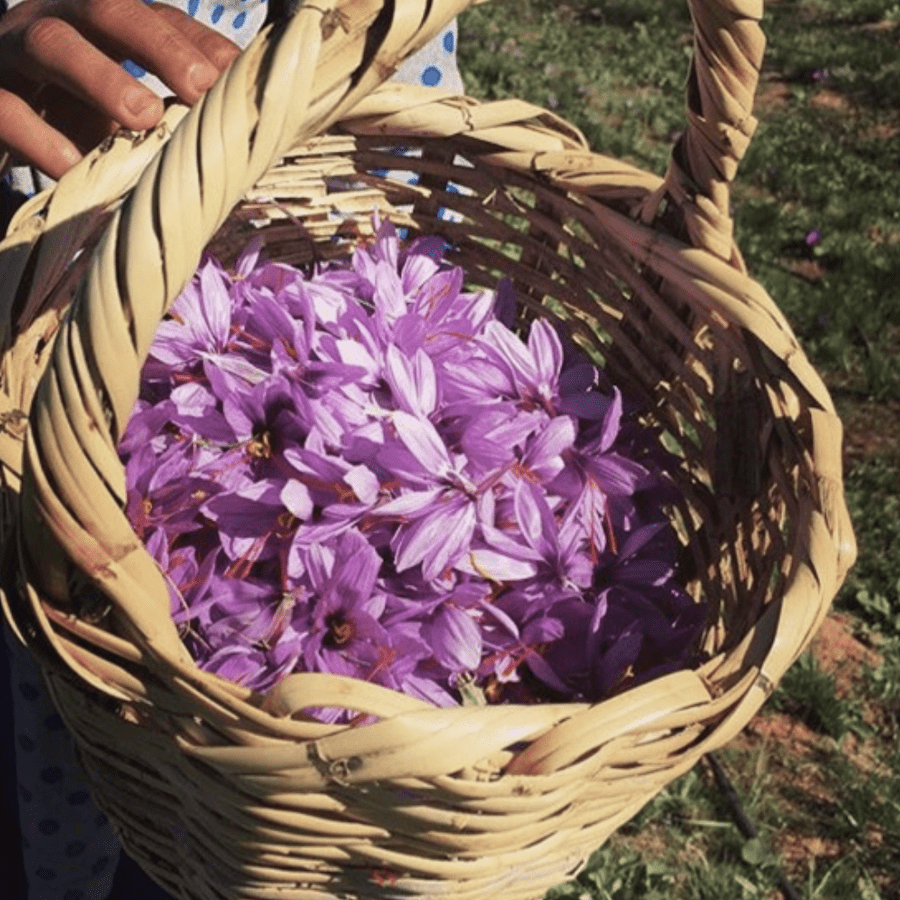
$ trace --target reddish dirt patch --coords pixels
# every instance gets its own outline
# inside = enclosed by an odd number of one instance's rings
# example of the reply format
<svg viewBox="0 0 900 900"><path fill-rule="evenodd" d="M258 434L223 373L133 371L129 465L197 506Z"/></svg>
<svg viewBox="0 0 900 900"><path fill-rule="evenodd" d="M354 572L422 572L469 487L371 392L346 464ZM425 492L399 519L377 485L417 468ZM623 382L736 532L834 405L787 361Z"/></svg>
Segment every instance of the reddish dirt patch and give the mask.
<svg viewBox="0 0 900 900"><path fill-rule="evenodd" d="M758 752L778 748L772 759L775 769L793 780L794 784L810 796L824 802L830 802L831 794L823 768L823 760L833 753L840 753L861 769L871 771L875 766L872 760L871 748L854 734L847 734L839 741L815 731L802 721L788 713L769 710L753 719L735 744L745 750ZM854 636L852 619L847 615L835 613L827 619L811 643L810 649L820 670L834 678L835 696L841 699L864 699L866 687L865 680L867 670L878 667L881 661L879 655ZM790 768L786 768L786 760L791 760Z"/></svg>
<svg viewBox="0 0 900 900"><path fill-rule="evenodd" d="M894 140L900 133L900 126L882 123L873 127L872 134L877 138L888 141L889 140Z"/></svg>
<svg viewBox="0 0 900 900"><path fill-rule="evenodd" d="M848 462L869 459L879 456L892 456L900 452L900 401L894 400L879 402L871 401L843 402L839 403L839 411L845 427L845 455Z"/></svg>
<svg viewBox="0 0 900 900"><path fill-rule="evenodd" d="M816 261L811 259L786 259L781 261L792 273L810 283L817 283L827 274L827 270L823 265Z"/></svg>
<svg viewBox="0 0 900 900"><path fill-rule="evenodd" d="M889 33L895 30L899 27L897 22L893 20L885 19L874 22L866 23L860 26L860 30L871 33Z"/></svg>
<svg viewBox="0 0 900 900"><path fill-rule="evenodd" d="M846 616L835 614L826 620L812 642L811 649L820 669L835 679L835 695L841 700L856 694L867 668L875 668L881 663L877 653L863 644L853 636L851 620Z"/></svg>
<svg viewBox="0 0 900 900"><path fill-rule="evenodd" d="M845 96L837 92L826 89L818 90L810 99L809 103L814 107L821 109L826 109L844 112L850 109L850 104Z"/></svg>
<svg viewBox="0 0 900 900"><path fill-rule="evenodd" d="M871 824L859 829L857 837L848 843L837 824L851 816L842 806L847 764L878 779L885 775L878 760L882 740L875 727L865 739L851 732L837 740L815 731L789 713L767 707L718 755L745 811L771 849L778 855L783 873L798 890L808 883L820 884L824 874L856 853L860 847L877 848L893 839ZM820 669L833 677L837 696L856 698L866 707L866 669L880 664L879 655L854 635L854 619L843 613L834 613L825 622L809 647ZM671 823L663 819L619 840L648 859L671 859ZM691 853L701 865L707 862L707 854L717 839L697 830L679 853ZM876 870L870 874L884 897L900 897L890 880L892 875ZM780 889L759 895L766 900L784 900ZM722 815L727 805L720 798L713 800ZM688 896L675 888L672 897ZM691 827L687 819L681 827ZM681 859L687 869L688 858Z"/></svg>
<svg viewBox="0 0 900 900"><path fill-rule="evenodd" d="M780 850L786 863L803 863L805 867L809 867L812 861L835 859L843 856L847 850L837 841L825 839L816 835L811 835L787 832L780 838Z"/></svg>
<svg viewBox="0 0 900 900"><path fill-rule="evenodd" d="M783 106L790 102L793 98L793 93L788 83L780 80L768 80L761 83L758 88L754 105L754 112L758 115L764 111L770 110L774 107Z"/></svg>
<svg viewBox="0 0 900 900"><path fill-rule="evenodd" d="M828 820L840 813L840 786L834 776L833 762L841 756L862 771L875 771L874 749L853 734L847 734L839 742L813 730L787 713L767 711L754 719L734 743L734 749L748 762L755 758L766 773L765 791L770 803L785 810L787 823L770 836L770 842L779 852L785 873L799 886L811 872L820 872L848 854L848 846L829 836ZM827 619L811 644L811 651L821 670L833 677L837 697L863 697L866 668L880 663L878 655L854 636L852 619L844 614L834 614Z"/></svg>

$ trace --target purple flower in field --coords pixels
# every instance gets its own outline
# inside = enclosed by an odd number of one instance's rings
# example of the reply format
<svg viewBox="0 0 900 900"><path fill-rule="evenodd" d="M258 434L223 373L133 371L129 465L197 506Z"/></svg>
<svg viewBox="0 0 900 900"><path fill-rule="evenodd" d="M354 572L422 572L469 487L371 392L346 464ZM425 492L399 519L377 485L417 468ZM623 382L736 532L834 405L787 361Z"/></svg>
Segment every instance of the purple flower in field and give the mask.
<svg viewBox="0 0 900 900"><path fill-rule="evenodd" d="M822 238L821 233L818 229L813 229L808 231L805 237L805 242L808 247L813 247L819 244Z"/></svg>

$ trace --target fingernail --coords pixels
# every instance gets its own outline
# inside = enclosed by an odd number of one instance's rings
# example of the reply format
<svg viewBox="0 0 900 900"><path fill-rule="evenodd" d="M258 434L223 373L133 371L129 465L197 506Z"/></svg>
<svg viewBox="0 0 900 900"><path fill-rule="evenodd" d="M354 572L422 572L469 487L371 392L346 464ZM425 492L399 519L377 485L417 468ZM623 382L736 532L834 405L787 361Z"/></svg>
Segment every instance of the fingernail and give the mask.
<svg viewBox="0 0 900 900"><path fill-rule="evenodd" d="M72 168L82 160L83 156L74 145L66 142L59 146L60 154L64 160L66 169Z"/></svg>
<svg viewBox="0 0 900 900"><path fill-rule="evenodd" d="M215 82L219 73L213 66L205 63L201 63L194 66L190 71L189 77L191 85L197 93L203 93L209 89Z"/></svg>
<svg viewBox="0 0 900 900"><path fill-rule="evenodd" d="M159 105L159 99L153 94L145 89L135 86L126 88L123 98L126 107L135 117L144 117L153 109Z"/></svg>

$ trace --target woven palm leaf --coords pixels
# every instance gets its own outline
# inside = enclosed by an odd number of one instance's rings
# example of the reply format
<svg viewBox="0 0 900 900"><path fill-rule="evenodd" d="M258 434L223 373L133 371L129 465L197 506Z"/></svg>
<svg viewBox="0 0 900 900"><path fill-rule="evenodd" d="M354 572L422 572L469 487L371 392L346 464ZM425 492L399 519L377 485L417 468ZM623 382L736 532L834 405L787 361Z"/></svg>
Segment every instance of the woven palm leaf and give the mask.
<svg viewBox="0 0 900 900"><path fill-rule="evenodd" d="M303 6L289 24L261 35L191 112L174 105L152 134L119 134L20 211L0 249L0 449L4 611L13 629L36 655L96 794L134 858L166 889L185 900L354 897L532 898L574 873L592 851L662 788L743 729L820 625L855 553L841 483L841 429L830 398L774 302L746 271L732 235L728 188L756 124L750 111L763 48L755 0L692 0L695 34L686 126L664 178L590 151L575 127L520 100L490 103L382 81L466 5L465 0L326 0ZM166 580L137 539L123 512L126 479L115 448L137 396L141 368L158 324L209 248L227 262L260 233L272 258L300 265L346 256L369 234L375 208L411 233L442 234L473 285L492 287L507 274L520 295L523 321L542 314L561 319L629 394L643 401L647 423L678 457L679 502L670 514L681 539L686 588L707 613L702 665L652 680L598 703L439 708L367 683L327 675L293 674L265 697L196 668L171 621ZM367 714L369 725L323 725L302 715L310 706L337 706Z"/></svg>

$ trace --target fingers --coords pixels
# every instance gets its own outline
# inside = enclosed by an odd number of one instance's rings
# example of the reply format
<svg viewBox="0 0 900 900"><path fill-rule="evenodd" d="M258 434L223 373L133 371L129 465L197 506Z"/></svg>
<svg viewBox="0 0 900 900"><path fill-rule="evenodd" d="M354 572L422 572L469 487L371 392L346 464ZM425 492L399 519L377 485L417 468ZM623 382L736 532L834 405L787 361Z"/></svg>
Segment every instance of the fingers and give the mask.
<svg viewBox="0 0 900 900"><path fill-rule="evenodd" d="M178 10L170 9L162 4L145 4L139 0L88 0L78 6L81 18L75 24L99 45L110 48L119 59L129 58L153 73L181 99L193 104L214 83L221 71L234 58L229 41Z"/></svg>
<svg viewBox="0 0 900 900"><path fill-rule="evenodd" d="M56 85L49 85L40 92L38 109L46 108L45 120L50 126L63 133L84 154L118 130L119 124L85 101L75 97Z"/></svg>
<svg viewBox="0 0 900 900"><path fill-rule="evenodd" d="M26 161L53 178L58 179L83 157L73 142L46 122L21 98L7 91L0 90L0 121L3 125L0 140L14 158Z"/></svg>
<svg viewBox="0 0 900 900"><path fill-rule="evenodd" d="M206 26L180 9L164 3L153 3L150 8L202 52L207 59L215 66L220 74L240 55L240 47L216 31Z"/></svg>
<svg viewBox="0 0 900 900"><path fill-rule="evenodd" d="M70 95L85 100L109 118L135 130L151 128L157 124L163 112L163 103L153 92L141 85L117 64L67 22L54 18L43 18L31 25L23 35L22 49L31 66L31 77L38 81L50 82L65 88ZM64 115L67 111L64 105L58 112Z"/></svg>
<svg viewBox="0 0 900 900"><path fill-rule="evenodd" d="M5 149L57 178L80 158L79 149L87 149L120 124L137 131L156 126L165 108L159 98L125 71L119 63L128 58L157 76L182 100L190 104L198 100L239 53L239 48L221 35L172 6L135 0L24 0L6 14L0 26L0 156ZM42 84L41 105L35 103L35 92Z"/></svg>

